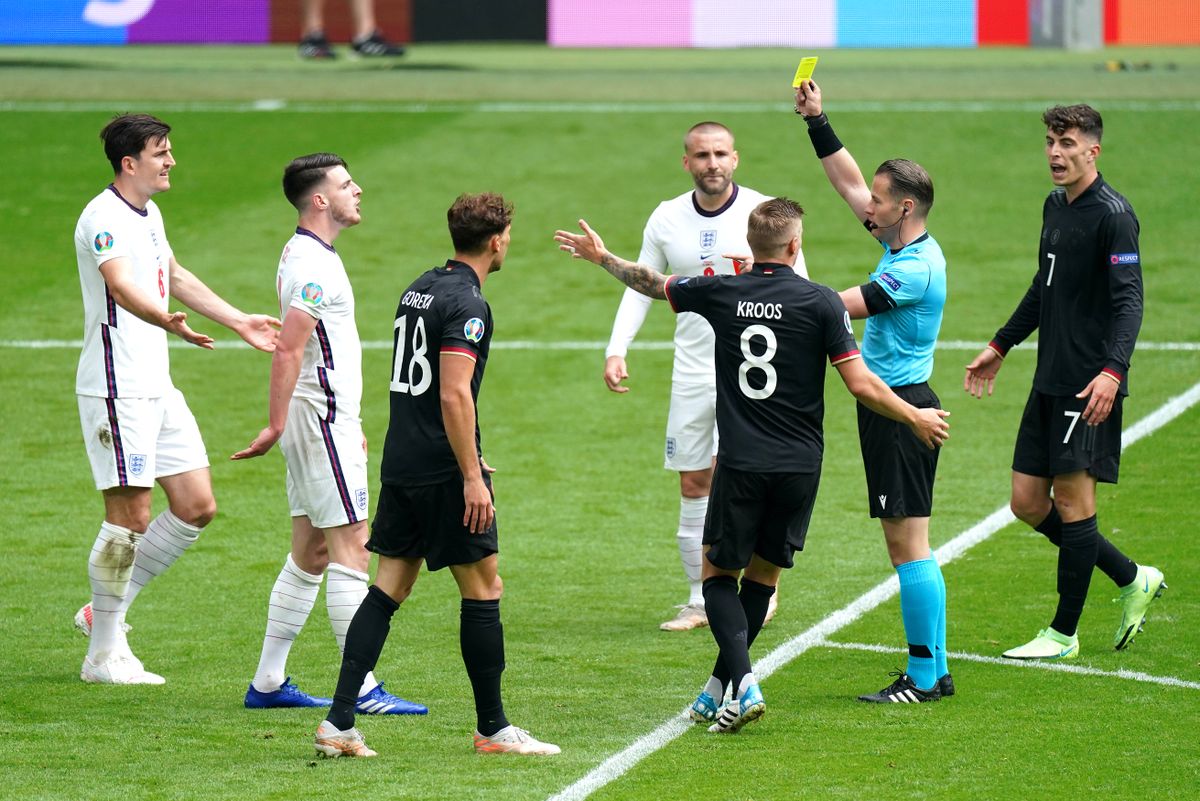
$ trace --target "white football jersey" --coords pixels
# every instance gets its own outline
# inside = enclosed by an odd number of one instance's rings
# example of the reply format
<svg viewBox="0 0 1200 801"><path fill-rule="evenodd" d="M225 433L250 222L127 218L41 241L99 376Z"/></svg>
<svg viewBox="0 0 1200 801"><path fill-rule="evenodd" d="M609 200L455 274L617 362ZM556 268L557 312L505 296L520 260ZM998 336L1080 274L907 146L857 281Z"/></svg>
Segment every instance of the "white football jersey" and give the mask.
<svg viewBox="0 0 1200 801"><path fill-rule="evenodd" d="M284 248L277 273L277 286L281 317L285 317L290 308L298 309L318 320L317 325L306 344L300 373L292 396L310 401L324 408L326 422L359 422L362 387L362 349L356 325L354 295L342 262L335 249L305 229L299 228Z"/></svg>
<svg viewBox="0 0 1200 801"><path fill-rule="evenodd" d="M117 257L130 259L133 283L165 311L169 305L171 249L166 237L162 217L154 201L149 201L143 211L131 205L110 185L86 206L77 223L74 236L84 309L84 341L77 372L76 394L109 398L160 398L173 388L169 373L166 330L142 320L118 305L110 294L99 267Z"/></svg>
<svg viewBox="0 0 1200 801"><path fill-rule="evenodd" d="M661 272L692 276L736 273L732 263L720 254L750 254L746 236L748 215L759 204L771 198L751 189L734 184L733 196L721 209L711 212L703 210L695 201L693 190L661 203L647 221L638 262L653 267ZM710 325L697 314L686 312L677 315L674 343L675 349L672 381L688 383L712 383L715 379L714 352L714 335ZM651 299L631 289L627 289L616 318L606 356L618 355L624 357L650 306ZM796 272L808 277L802 252L795 265Z"/></svg>

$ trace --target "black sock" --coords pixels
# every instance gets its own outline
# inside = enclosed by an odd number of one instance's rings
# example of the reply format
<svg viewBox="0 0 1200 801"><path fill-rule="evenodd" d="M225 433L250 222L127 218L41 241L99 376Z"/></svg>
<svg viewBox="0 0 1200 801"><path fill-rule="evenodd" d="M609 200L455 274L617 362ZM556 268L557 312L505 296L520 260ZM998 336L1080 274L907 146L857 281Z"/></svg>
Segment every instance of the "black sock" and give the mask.
<svg viewBox="0 0 1200 801"><path fill-rule="evenodd" d="M741 590L738 597L747 618L747 650L752 646L763 625L770 599L776 593L774 587L743 578L741 582ZM711 675L722 683L723 687L727 687L730 679L729 673L719 655ZM721 697L714 699L720 704Z"/></svg>
<svg viewBox="0 0 1200 801"><path fill-rule="evenodd" d="M1124 587L1136 580L1138 566L1102 535L1098 535L1098 552L1095 566L1108 576L1119 587ZM1043 533L1056 547L1061 545L1063 523L1056 507L1052 504L1051 511L1041 523L1034 527L1036 531Z"/></svg>
<svg viewBox="0 0 1200 801"><path fill-rule="evenodd" d="M747 615L738 597L738 586L735 578L726 574L707 578L703 584L706 611L712 633L719 648L718 663L723 663L734 689L735 696L742 679L751 669L749 654Z"/></svg>
<svg viewBox="0 0 1200 801"><path fill-rule="evenodd" d="M1049 541L1057 547L1061 546L1062 538L1062 530L1063 522L1056 507L1052 502L1050 511L1038 526L1034 526L1034 530L1046 536Z"/></svg>
<svg viewBox="0 0 1200 801"><path fill-rule="evenodd" d="M460 623L460 646L465 667L473 688L477 718L477 729L483 736L490 736L509 725L503 709L501 694L501 676L505 667L503 632L499 610L499 600L484 601L463 598L461 602Z"/></svg>
<svg viewBox="0 0 1200 801"><path fill-rule="evenodd" d="M341 668L333 702L326 719L341 731L353 727L355 718L355 705L366 674L374 669L390 629L390 620L400 605L377 586L372 585L348 627Z"/></svg>
<svg viewBox="0 0 1200 801"><path fill-rule="evenodd" d="M1051 625L1059 633L1070 636L1075 634L1086 599L1092 573L1097 559L1099 534L1095 515L1087 519L1062 525L1062 542L1059 550L1057 587L1060 598L1057 610Z"/></svg>

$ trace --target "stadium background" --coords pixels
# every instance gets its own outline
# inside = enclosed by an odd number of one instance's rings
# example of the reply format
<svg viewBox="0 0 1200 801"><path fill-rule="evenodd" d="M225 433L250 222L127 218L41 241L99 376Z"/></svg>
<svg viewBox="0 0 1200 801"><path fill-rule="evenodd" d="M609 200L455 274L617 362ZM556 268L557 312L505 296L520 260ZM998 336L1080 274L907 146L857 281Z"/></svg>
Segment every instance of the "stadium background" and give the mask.
<svg viewBox="0 0 1200 801"><path fill-rule="evenodd" d="M731 4L725 0L666 0L650 3L633 0L382 0L376 4L381 27L400 42L494 40L542 41L560 47L963 47L1031 44L1039 35L1048 37L1075 18L1094 17L1099 24L1097 39L1107 45L1184 45L1200 43L1200 7L1192 0L917 0L903 3L874 0L756 0ZM0 44L53 44L260 43L293 41L298 35L298 0L2 0L0 4ZM348 39L347 17L337 1L328 3L329 35L338 42Z"/></svg>
<svg viewBox="0 0 1200 801"><path fill-rule="evenodd" d="M1193 46L1114 44L1094 52L1018 47L915 48L893 16L881 16L880 48L570 48L495 42L429 43L433 20L414 3L410 54L396 62L301 63L286 24L276 44L0 47L0 147L8 156L0 209L6 313L0 316L0 537L7 564L0 579L0 788L12 798L233 799L364 798L461 799L763 799L1194 798L1200 777L1197 754L1200 551L1193 524L1200 469L1200 305L1195 288L1194 164L1200 162L1200 52ZM510 261L485 287L499 324L480 406L487 456L498 472L508 657L506 700L515 721L565 747L561 759L534 761L477 759L469 747L470 698L458 653L455 590L446 575L425 576L402 611L380 665L388 688L431 705L428 719L360 721L379 761L315 763L311 753L315 716L303 710L255 715L240 704L259 651L266 596L286 550L287 512L278 453L248 465L226 461L264 422L268 361L204 320L219 350L172 349L172 374L196 412L209 449L220 515L195 548L142 595L131 619L137 654L169 678L167 688L98 688L77 681L83 646L69 625L88 588L83 565L101 508L82 453L72 390L79 336L79 288L69 235L81 207L109 179L96 134L115 111L155 112L174 125L174 190L157 198L181 261L244 309L271 310L275 263L295 218L279 193L279 169L297 152L340 151L364 188L364 223L337 241L356 287L365 372L364 425L371 443L383 441L395 297L417 273L446 256L445 207L462 190L500 189L518 204ZM680 133L700 118L721 118L738 133L741 183L799 198L807 209L805 245L813 275L836 287L860 282L878 253L830 188L790 107L788 83L799 55L815 54L837 130L865 168L899 154L927 165L939 188L931 226L950 258L951 291L933 383L953 413L931 536L949 561L950 641L959 696L930 708L874 709L851 700L902 662L896 598L878 590L891 574L877 528L866 517L852 405L831 375L827 396L827 456L809 547L783 582L783 610L756 646L770 712L740 737L717 740L692 729L669 741L660 733L690 699L713 654L708 632L672 639L655 627L677 598L677 480L660 468L673 316L654 308L631 358L632 392L619 398L601 387L602 348L621 289L606 274L566 261L550 242L551 231L585 215L623 256L635 254L644 220L657 202L689 186L679 166ZM952 546L1005 508L1012 440L1034 360L1028 347L1012 353L993 399L974 403L959 393L963 365L1007 315L1028 284L1047 182L1038 115L1048 103L1092 101L1106 114L1103 172L1139 211L1147 276L1147 313L1132 374L1126 433L1147 418L1164 426L1129 447L1119 486L1101 490L1101 529L1166 574L1172 587L1130 652L1112 653L1110 590L1098 575L1080 628L1084 654L1068 671L986 661L1042 624L1053 603L1053 550L1024 526L1008 524L966 552ZM296 681L314 692L333 687L337 663L320 601L288 664ZM42 10L71 7L70 28L86 4L0 3L5 32ZM1193 8L1157 4L1172 32L1190 30ZM448 4L466 30L499 4ZM954 4L909 4L911 14Z"/></svg>

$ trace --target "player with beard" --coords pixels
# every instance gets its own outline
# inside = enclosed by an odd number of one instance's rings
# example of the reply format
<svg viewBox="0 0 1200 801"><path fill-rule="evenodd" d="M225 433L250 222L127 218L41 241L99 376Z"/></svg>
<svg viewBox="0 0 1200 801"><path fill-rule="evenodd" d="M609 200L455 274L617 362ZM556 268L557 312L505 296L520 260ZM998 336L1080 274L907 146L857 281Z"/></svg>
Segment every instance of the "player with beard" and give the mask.
<svg viewBox="0 0 1200 801"><path fill-rule="evenodd" d="M682 164L694 181L694 189L659 204L646 224L638 261L659 271L682 276L732 275L736 272L734 261L725 254L748 253L746 235L748 214L768 197L733 181L739 158L731 131L721 123L708 121L696 124L685 134ZM685 312L677 316L670 404L666 432L664 468L679 473L681 494L679 522L676 537L681 560L689 585L689 596L674 618L661 624L662 630L683 631L707 625L702 586L702 537L717 445L712 327L699 315ZM629 392L626 353L648 313L652 299L626 288L614 321L604 368L604 384L615 393ZM803 252L799 253L793 270L807 278ZM776 598L772 594L767 620L775 614Z"/></svg>

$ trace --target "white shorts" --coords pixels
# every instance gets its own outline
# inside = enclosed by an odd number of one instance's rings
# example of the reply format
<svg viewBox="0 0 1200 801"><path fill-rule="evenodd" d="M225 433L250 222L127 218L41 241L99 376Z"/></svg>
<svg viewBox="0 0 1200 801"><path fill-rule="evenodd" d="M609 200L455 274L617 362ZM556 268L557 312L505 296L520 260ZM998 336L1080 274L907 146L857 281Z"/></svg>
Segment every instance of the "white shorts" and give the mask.
<svg viewBox="0 0 1200 801"><path fill-rule="evenodd" d="M197 424L181 392L173 388L160 398L107 398L77 395L82 432L96 487L100 490L121 486L152 487L156 479L209 467L207 455Z"/></svg>
<svg viewBox="0 0 1200 801"><path fill-rule="evenodd" d="M675 472L704 470L712 468L712 459L717 454L718 439L715 415L716 393L715 386L710 384L682 384L673 382L667 423L664 467Z"/></svg>
<svg viewBox="0 0 1200 801"><path fill-rule="evenodd" d="M321 414L323 408L309 401L293 398L289 407L288 419L279 444L287 465L286 487L291 516L308 516L313 526L323 529L341 526L365 520L368 514L367 465L361 422L336 420L330 425Z"/></svg>

